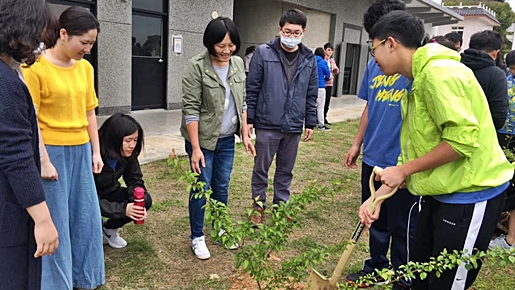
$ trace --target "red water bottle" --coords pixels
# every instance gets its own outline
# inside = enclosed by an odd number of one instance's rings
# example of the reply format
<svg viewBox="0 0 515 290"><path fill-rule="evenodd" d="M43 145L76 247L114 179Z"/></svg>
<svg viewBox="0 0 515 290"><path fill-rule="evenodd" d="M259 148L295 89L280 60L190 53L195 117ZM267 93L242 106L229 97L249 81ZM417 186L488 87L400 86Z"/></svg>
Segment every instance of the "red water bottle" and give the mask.
<svg viewBox="0 0 515 290"><path fill-rule="evenodd" d="M140 187L136 187L134 190L134 206L139 206L145 208L145 202L144 198L145 194L145 190L144 189ZM144 219L141 219L133 222L136 224L142 224L144 223Z"/></svg>

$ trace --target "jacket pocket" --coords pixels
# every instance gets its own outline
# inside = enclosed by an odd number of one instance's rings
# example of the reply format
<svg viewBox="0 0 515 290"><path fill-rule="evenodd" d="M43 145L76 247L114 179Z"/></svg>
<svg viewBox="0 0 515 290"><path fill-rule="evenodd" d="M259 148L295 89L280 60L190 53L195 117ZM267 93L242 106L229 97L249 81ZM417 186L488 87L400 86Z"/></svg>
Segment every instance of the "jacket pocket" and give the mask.
<svg viewBox="0 0 515 290"><path fill-rule="evenodd" d="M220 103L220 98L223 102L225 99L225 89L220 86L217 82L208 78L204 78L203 83L201 103L201 111L214 112L218 109L219 105L223 107L223 103L224 102Z"/></svg>
<svg viewBox="0 0 515 290"><path fill-rule="evenodd" d="M261 119L261 120L265 119L267 114L268 114L268 109L269 109L267 104L270 97L269 93L265 91L262 91L261 97L258 101L257 112L256 118Z"/></svg>
<svg viewBox="0 0 515 290"><path fill-rule="evenodd" d="M208 140L212 138L215 134L215 130L220 130L220 128L216 128L215 115L215 111L210 111L212 112L201 113L199 123L198 133L199 135L199 139L204 140Z"/></svg>
<svg viewBox="0 0 515 290"><path fill-rule="evenodd" d="M242 110L244 98L245 84L245 75L242 73L234 76L233 80L234 84L232 88L232 93L234 97L236 106L238 106L236 108L240 113Z"/></svg>
<svg viewBox="0 0 515 290"><path fill-rule="evenodd" d="M302 127L304 123L306 112L306 101L307 101L306 97L299 97L303 93L301 92L295 91L294 95L296 94L298 97L297 98L292 96L291 103L290 117L292 121L292 126L297 127Z"/></svg>

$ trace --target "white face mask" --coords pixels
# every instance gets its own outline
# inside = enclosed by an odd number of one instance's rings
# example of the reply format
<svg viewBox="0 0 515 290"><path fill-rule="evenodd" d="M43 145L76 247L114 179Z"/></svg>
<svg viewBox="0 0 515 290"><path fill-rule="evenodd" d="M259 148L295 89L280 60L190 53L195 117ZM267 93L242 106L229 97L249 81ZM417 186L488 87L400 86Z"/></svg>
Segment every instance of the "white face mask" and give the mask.
<svg viewBox="0 0 515 290"><path fill-rule="evenodd" d="M301 36L297 38L292 38L284 36L281 36L281 43L285 46L291 49L295 48L296 46L300 44L302 40L302 36Z"/></svg>

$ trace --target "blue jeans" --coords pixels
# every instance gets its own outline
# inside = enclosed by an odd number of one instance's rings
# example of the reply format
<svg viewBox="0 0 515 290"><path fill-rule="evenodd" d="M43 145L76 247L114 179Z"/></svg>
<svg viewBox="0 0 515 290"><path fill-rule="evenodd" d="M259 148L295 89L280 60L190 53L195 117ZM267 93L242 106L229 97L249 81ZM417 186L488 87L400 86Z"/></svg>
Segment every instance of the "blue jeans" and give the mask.
<svg viewBox="0 0 515 290"><path fill-rule="evenodd" d="M52 256L42 256L42 283L41 290L70 290L74 287L79 288L94 289L105 283L103 243L102 245L102 227L100 209L92 171L92 154L90 142L79 146L46 146L50 159L58 173L58 181L43 180L46 200L51 216L59 235L59 247Z"/></svg>
<svg viewBox="0 0 515 290"><path fill-rule="evenodd" d="M201 167L201 173L199 177L199 181L205 182L205 189L207 192L211 187L212 193L210 197L227 205L228 199L228 188L234 160L235 142L234 136L219 138L216 147L214 151L201 148L205 161L205 167ZM203 207L206 202L204 198L194 198L195 191L191 191L189 202L189 217L191 230L191 234L190 238L192 239L204 236L203 230L204 222L204 211ZM186 151L189 156L191 162L192 150L191 142L186 141L185 146Z"/></svg>

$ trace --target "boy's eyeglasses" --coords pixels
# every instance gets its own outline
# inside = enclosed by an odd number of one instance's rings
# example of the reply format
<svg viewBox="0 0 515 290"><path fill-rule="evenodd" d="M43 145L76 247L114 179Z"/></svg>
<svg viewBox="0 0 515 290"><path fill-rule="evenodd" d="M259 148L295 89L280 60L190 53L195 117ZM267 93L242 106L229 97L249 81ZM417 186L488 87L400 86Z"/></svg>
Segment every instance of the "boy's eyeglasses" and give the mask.
<svg viewBox="0 0 515 290"><path fill-rule="evenodd" d="M375 45L370 47L370 46L373 42L373 40L368 40L367 43L369 46L369 52L372 57L375 57L375 49L384 43L388 38L386 38L382 40ZM401 42L394 38L394 41L400 44L401 44Z"/></svg>
<svg viewBox="0 0 515 290"><path fill-rule="evenodd" d="M284 36L289 37L293 35L294 37L298 37L302 35L303 33L302 31L298 31L282 30L281 28L281 31Z"/></svg>
<svg viewBox="0 0 515 290"><path fill-rule="evenodd" d="M369 48L369 52L372 57L375 57L375 49L385 42L388 39L384 39L382 40L378 43L377 44L370 47ZM369 46L371 45L373 41L372 40L368 40L367 42L369 45Z"/></svg>

